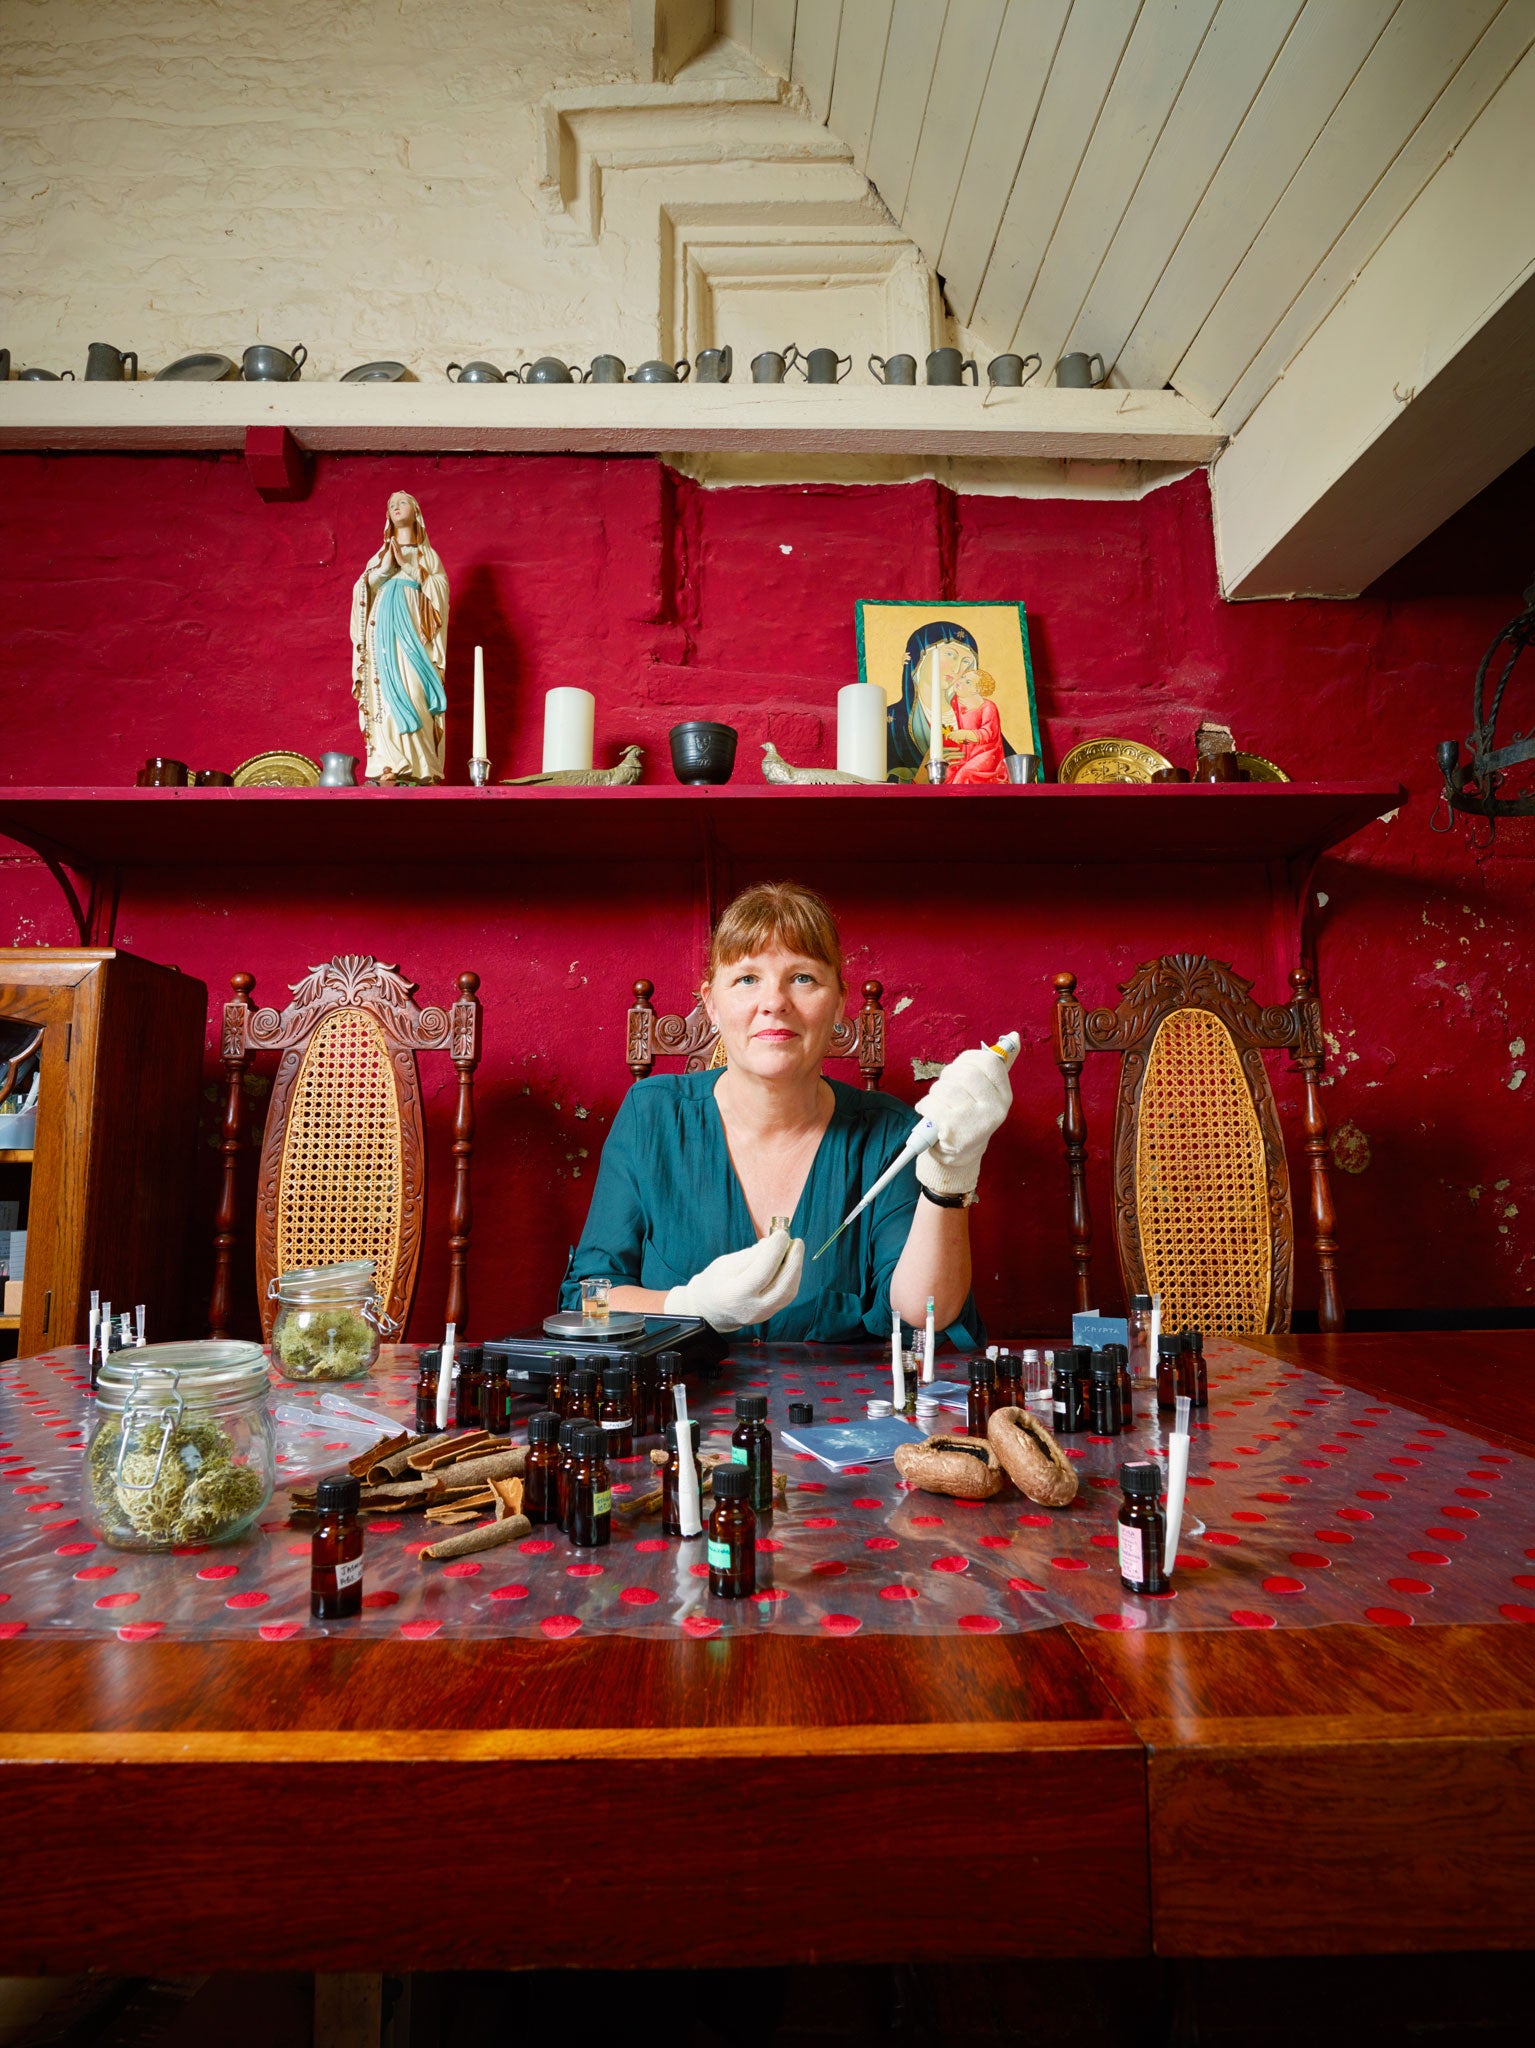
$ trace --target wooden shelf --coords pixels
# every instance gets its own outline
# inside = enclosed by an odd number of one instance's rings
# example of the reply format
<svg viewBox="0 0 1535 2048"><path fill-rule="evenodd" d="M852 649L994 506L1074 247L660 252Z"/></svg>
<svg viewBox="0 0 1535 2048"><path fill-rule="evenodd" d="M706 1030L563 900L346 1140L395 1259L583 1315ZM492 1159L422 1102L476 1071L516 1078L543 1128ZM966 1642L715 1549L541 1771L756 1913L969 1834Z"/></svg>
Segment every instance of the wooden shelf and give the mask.
<svg viewBox="0 0 1535 2048"><path fill-rule="evenodd" d="M0 1331L19 1330L21 1320L19 1316L0 1316Z"/></svg>
<svg viewBox="0 0 1535 2048"><path fill-rule="evenodd" d="M0 449L193 451L242 448L248 428L285 426L306 451L651 453L728 450L1027 459L1208 462L1225 438L1210 418L1172 391L1023 389L1010 391L845 384L837 387L728 385L570 386L296 383L23 383L0 385Z"/></svg>
<svg viewBox="0 0 1535 2048"><path fill-rule="evenodd" d="M955 858L1068 865L1269 862L1309 859L1407 800L1402 788L1353 783L992 788L941 791L897 786L775 787L746 783L708 789L666 785L605 790L440 787L402 790L163 789L0 786L0 834L78 871L179 865L279 867L350 862L538 865L694 858L710 853L745 859L792 850L800 858L893 861Z"/></svg>
<svg viewBox="0 0 1535 2048"><path fill-rule="evenodd" d="M34 1159L34 1151L30 1149L0 1149L0 1164L31 1164Z"/></svg>

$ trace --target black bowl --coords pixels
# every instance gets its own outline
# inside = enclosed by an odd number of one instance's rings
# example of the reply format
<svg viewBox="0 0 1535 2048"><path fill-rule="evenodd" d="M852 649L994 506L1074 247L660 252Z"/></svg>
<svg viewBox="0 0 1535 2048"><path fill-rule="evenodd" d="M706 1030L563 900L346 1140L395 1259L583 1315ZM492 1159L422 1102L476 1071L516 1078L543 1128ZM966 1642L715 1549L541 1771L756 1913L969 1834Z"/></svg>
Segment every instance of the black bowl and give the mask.
<svg viewBox="0 0 1535 2048"><path fill-rule="evenodd" d="M725 724L703 721L689 721L673 727L669 734L673 771L678 781L685 784L722 784L728 782L732 774L738 736L735 729Z"/></svg>

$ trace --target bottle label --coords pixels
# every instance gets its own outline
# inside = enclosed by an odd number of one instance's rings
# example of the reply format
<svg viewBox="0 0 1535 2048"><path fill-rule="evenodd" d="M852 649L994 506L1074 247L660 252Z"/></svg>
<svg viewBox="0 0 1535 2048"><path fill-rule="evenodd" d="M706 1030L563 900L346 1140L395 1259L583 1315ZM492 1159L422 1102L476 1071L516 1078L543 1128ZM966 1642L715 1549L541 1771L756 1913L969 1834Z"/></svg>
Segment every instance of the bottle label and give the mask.
<svg viewBox="0 0 1535 2048"><path fill-rule="evenodd" d="M733 1445L731 1451L731 1459L734 1464L746 1466L749 1462L749 1452L747 1446Z"/></svg>
<svg viewBox="0 0 1535 2048"><path fill-rule="evenodd" d="M1063 1399L1058 1399L1053 1402L1053 1412L1058 1416L1064 1417L1067 1413L1067 1402Z"/></svg>
<svg viewBox="0 0 1535 2048"><path fill-rule="evenodd" d="M626 1416L615 1420L604 1420L601 1425L606 1432L617 1432L627 1430L631 1427L632 1418Z"/></svg>
<svg viewBox="0 0 1535 2048"><path fill-rule="evenodd" d="M1118 1528L1119 1573L1123 1579L1138 1585L1144 1583L1146 1578L1143 1531L1138 1527L1121 1523Z"/></svg>
<svg viewBox="0 0 1535 2048"><path fill-rule="evenodd" d="M710 1538L707 1544L707 1562L711 1569L726 1572L731 1571L733 1562L730 1543Z"/></svg>
<svg viewBox="0 0 1535 2048"><path fill-rule="evenodd" d="M609 1515L611 1511L612 1498L611 1489L593 1493L592 1502L592 1515L597 1516Z"/></svg>
<svg viewBox="0 0 1535 2048"><path fill-rule="evenodd" d="M363 1562L360 1556L356 1559L339 1562L336 1567L336 1583L338 1591L361 1582L363 1571Z"/></svg>

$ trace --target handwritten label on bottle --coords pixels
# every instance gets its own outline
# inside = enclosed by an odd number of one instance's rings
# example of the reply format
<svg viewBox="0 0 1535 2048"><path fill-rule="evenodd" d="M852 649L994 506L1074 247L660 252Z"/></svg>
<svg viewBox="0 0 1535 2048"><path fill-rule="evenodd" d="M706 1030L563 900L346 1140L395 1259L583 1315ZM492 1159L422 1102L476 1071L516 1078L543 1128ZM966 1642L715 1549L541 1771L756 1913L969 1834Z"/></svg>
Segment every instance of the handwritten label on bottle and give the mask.
<svg viewBox="0 0 1535 2048"><path fill-rule="evenodd" d="M732 1553L730 1544L711 1538L707 1544L707 1562L711 1569L728 1573L732 1568Z"/></svg>
<svg viewBox="0 0 1535 2048"><path fill-rule="evenodd" d="M1118 1530L1119 1569L1122 1579L1139 1585L1143 1582L1145 1574L1143 1533L1139 1527L1120 1524Z"/></svg>
<svg viewBox="0 0 1535 2048"><path fill-rule="evenodd" d="M593 1493L592 1506L592 1512L595 1517L611 1514L612 1495L610 1489Z"/></svg>
<svg viewBox="0 0 1535 2048"><path fill-rule="evenodd" d="M339 1562L336 1567L336 1582L338 1590L342 1590L361 1581L363 1573L363 1559L359 1557L355 1559Z"/></svg>

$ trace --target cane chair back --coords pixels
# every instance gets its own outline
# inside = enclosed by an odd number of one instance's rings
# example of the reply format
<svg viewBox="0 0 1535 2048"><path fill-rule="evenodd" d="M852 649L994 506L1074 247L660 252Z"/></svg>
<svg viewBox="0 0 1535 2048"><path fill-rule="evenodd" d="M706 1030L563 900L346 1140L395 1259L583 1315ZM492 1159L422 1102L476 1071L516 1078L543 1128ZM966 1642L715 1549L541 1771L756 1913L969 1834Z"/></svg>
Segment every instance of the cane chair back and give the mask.
<svg viewBox="0 0 1535 2048"><path fill-rule="evenodd" d="M654 984L642 978L633 985L633 1002L627 1011L626 1060L633 1079L643 1079L652 1072L657 1057L681 1057L685 1073L723 1068L727 1062L724 1048L700 1001L686 1014L658 1014L653 1006ZM866 1091L880 1088L885 1067L885 1014L882 1007L883 984L871 978L862 985L863 1005L856 1017L842 1019L835 1028L827 1057L857 1062L861 1082Z"/></svg>
<svg viewBox="0 0 1535 2048"><path fill-rule="evenodd" d="M402 1327L412 1303L420 1259L427 1183L417 1054L446 1050L459 1073L449 1234L449 1288L445 1319L465 1326L470 1164L473 1147L473 1074L479 1058L480 1022L476 974L460 975L458 999L447 1007L418 1007L411 983L370 956L339 956L291 986L294 999L283 1011L252 1008L250 974L236 975L224 1013L222 1052L227 1088L223 1134L224 1180L215 1240L215 1280L209 1320L215 1334L225 1334L231 1310L231 1265L237 1217L235 1180L247 1069L254 1054L271 1049L280 1054L261 1145L256 1224L256 1280L263 1335L269 1339L276 1311L268 1285L282 1271L363 1258L375 1261L375 1289L387 1316Z"/></svg>
<svg viewBox="0 0 1535 2048"><path fill-rule="evenodd" d="M1341 1328L1326 1129L1317 1094L1323 1060L1319 1008L1304 969L1291 974L1292 1002L1265 1008L1250 1001L1250 985L1224 963L1177 954L1143 965L1122 988L1119 1006L1088 1011L1076 1000L1074 975L1056 975L1055 1048L1066 1090L1065 1136L1071 1197L1071 1236L1078 1308L1094 1307L1091 1271L1092 1229L1086 1191L1086 1134L1078 1080L1088 1051L1121 1055L1115 1114L1113 1177L1116 1237L1124 1288L1160 1298L1163 1328L1232 1333L1277 1332L1290 1328L1294 1287L1294 1221L1285 1151L1264 1051L1287 1050L1304 1082L1312 1222L1319 1268L1322 1328Z"/></svg>

